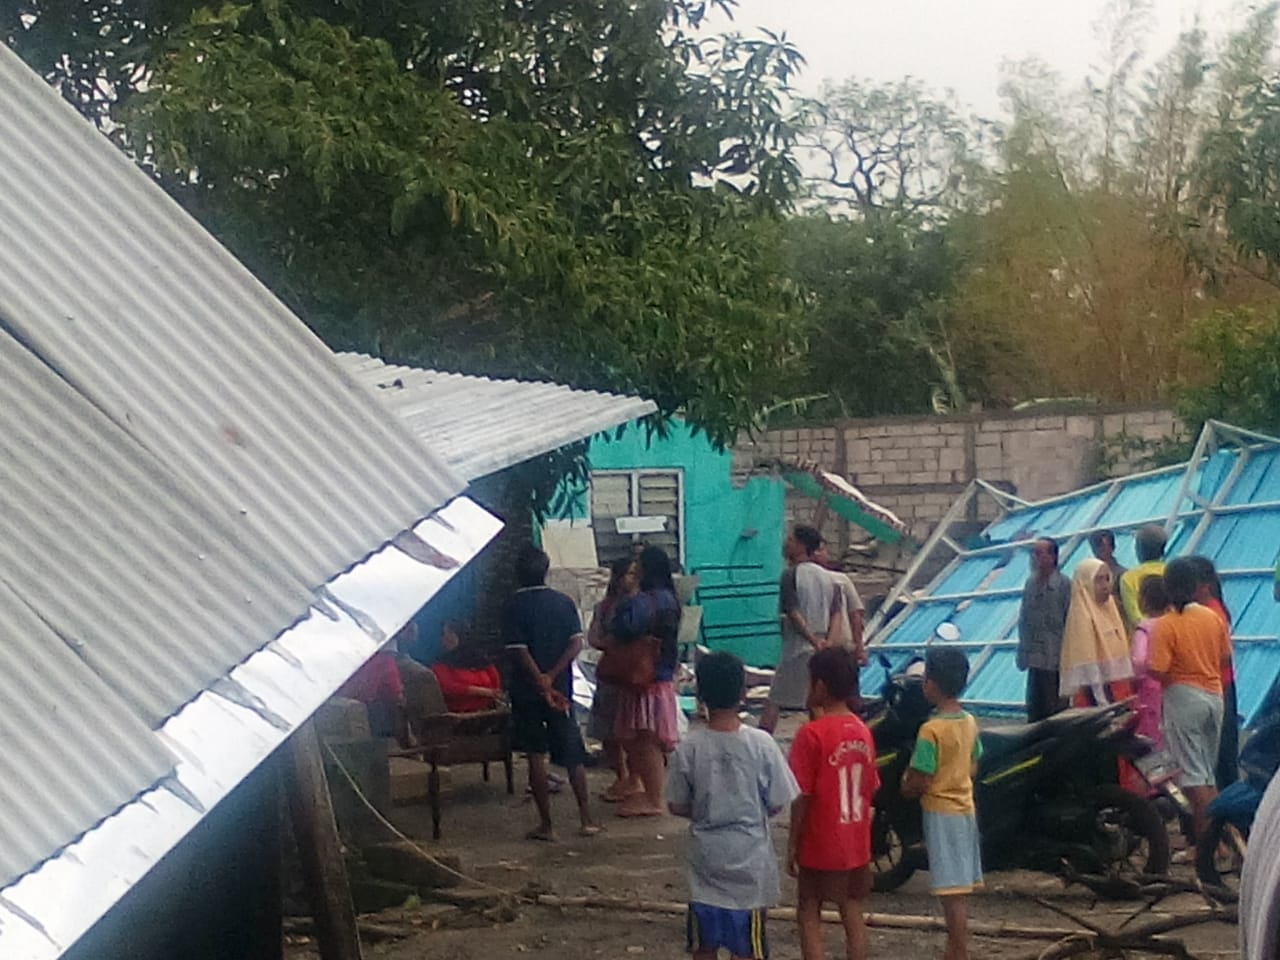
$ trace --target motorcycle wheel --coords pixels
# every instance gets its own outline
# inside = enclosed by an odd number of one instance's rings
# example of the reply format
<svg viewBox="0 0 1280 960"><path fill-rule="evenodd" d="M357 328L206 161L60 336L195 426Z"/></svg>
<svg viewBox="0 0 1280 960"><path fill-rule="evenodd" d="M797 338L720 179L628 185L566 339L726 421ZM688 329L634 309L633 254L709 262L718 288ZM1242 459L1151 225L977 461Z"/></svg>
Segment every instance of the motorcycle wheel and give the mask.
<svg viewBox="0 0 1280 960"><path fill-rule="evenodd" d="M914 873L916 868L907 846L887 811L876 808L872 825L872 865L873 891L882 893L892 891L903 885Z"/></svg>
<svg viewBox="0 0 1280 960"><path fill-rule="evenodd" d="M1207 886L1230 889L1237 889L1243 861L1246 838L1231 824L1223 818L1214 818L1197 844L1196 851L1196 874L1201 883Z"/></svg>
<svg viewBox="0 0 1280 960"><path fill-rule="evenodd" d="M1108 872L1118 868L1130 872L1148 875L1162 875L1168 872L1170 860L1169 839L1167 829L1155 806L1148 800L1119 786L1106 785L1095 788L1090 797L1093 808L1095 826L1101 832L1119 831L1125 850L1118 858L1113 849L1099 849Z"/></svg>

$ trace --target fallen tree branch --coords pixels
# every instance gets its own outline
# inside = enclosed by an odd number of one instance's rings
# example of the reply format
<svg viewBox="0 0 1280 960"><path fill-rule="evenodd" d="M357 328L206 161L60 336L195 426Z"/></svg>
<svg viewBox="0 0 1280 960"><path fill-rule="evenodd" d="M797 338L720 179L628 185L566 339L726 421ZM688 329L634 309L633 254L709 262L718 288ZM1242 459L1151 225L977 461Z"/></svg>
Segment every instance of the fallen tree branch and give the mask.
<svg viewBox="0 0 1280 960"><path fill-rule="evenodd" d="M674 902L637 900L608 897L565 897L542 895L536 898L538 905L561 908L586 908L635 913L652 913L684 916L688 910L687 904ZM971 922L968 930L974 936L1038 940L1059 940L1068 937L1084 934L1086 930L1024 926L1006 923ZM931 931L945 931L945 921L941 918L921 916L877 913L866 913L865 917L866 925L873 928ZM769 909L769 918L794 922L797 913L792 906ZM822 921L835 924L841 922L838 912L829 910L822 913Z"/></svg>
<svg viewBox="0 0 1280 960"><path fill-rule="evenodd" d="M362 939L372 942L388 941L406 939L423 932L423 928L405 925L397 925L374 922L357 918L357 929ZM287 934L310 936L316 936L316 927L314 919L310 917L284 917L282 923L282 929Z"/></svg>
<svg viewBox="0 0 1280 960"><path fill-rule="evenodd" d="M1162 938L1162 934L1209 922L1233 923L1237 921L1237 910L1233 907L1222 909L1217 908L1163 918L1126 930L1112 932L1100 929L1087 933L1074 933L1038 953L1026 955L1022 960L1060 960L1081 954L1102 950L1109 951L1132 951L1167 955L1186 960L1193 960L1182 940ZM1038 899L1041 904L1065 915L1070 914Z"/></svg>
<svg viewBox="0 0 1280 960"><path fill-rule="evenodd" d="M1043 908L1047 909L1096 934L1106 935L1107 931L1098 925L1081 917L1073 912L1040 897L1034 897L1034 901Z"/></svg>

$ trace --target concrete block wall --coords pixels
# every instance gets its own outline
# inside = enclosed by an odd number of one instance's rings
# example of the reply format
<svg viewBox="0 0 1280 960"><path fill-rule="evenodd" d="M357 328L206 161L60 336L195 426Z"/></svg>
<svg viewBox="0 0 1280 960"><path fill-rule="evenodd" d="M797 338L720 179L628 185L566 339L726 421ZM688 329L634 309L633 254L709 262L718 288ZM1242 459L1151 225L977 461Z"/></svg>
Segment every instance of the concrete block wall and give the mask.
<svg viewBox="0 0 1280 960"><path fill-rule="evenodd" d="M813 461L834 472L842 472L846 458L843 446L843 428L838 425L816 425L811 427L770 431L756 437L754 441L744 439L734 446L734 472L741 477L748 474L756 458L776 458L788 461ZM799 523L810 524L814 521L816 502L812 499L788 490L784 502L784 521L787 529ZM843 546L848 540L847 525L836 515L828 515L820 525L823 536L832 542Z"/></svg>
<svg viewBox="0 0 1280 960"><path fill-rule="evenodd" d="M1103 478L1138 469L1145 449L1182 431L1172 411L1164 408L1100 408L1086 411L1073 410L932 417L859 420L803 428L769 431L735 448L740 467L758 456L814 460L847 477L872 499L897 513L907 524L914 538L923 541L970 481L977 476L1030 501L1067 492ZM823 533L842 546L865 538L837 519L829 519ZM813 501L792 495L788 499L787 523L811 521ZM980 522L994 517L995 507L984 500L978 514L967 519Z"/></svg>

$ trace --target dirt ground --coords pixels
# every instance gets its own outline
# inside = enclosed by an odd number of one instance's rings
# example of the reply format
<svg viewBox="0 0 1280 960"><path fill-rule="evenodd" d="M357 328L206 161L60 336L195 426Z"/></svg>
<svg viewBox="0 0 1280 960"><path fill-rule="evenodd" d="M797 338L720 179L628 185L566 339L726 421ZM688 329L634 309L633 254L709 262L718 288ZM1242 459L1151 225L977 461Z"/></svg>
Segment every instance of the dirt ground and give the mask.
<svg viewBox="0 0 1280 960"><path fill-rule="evenodd" d="M432 844L427 806L398 807L391 819L427 851L443 850L460 855L464 872L482 882L514 893L533 889L565 897L602 895L638 900L684 902L682 853L687 824L674 818L640 821L621 821L605 803L595 808L607 831L591 839L576 837L576 809L567 787L554 798L554 816L562 838L555 845L525 841L522 835L536 822L531 803L523 797L522 770L518 766L517 797L507 797L497 775L492 784L483 784L478 767L452 770L444 801L443 841ZM569 960L628 957L668 960L685 956L683 918L574 908L551 908L522 904L511 922L480 921L463 928L430 929L430 905L367 916L403 926L422 922L422 932L403 940L365 944L365 957L392 960L477 960L524 955ZM1010 922L1030 926L1066 927L1072 924L1032 900L1041 897L1107 928L1117 927L1143 903L1099 902L1087 891L1043 874L1018 871L989 874L986 890L971 901L973 921ZM870 935L872 957L940 957L941 933L872 929ZM867 906L873 912L941 917L941 913L928 891L928 876L920 873L894 893L873 895ZM1206 924L1177 933L1194 955L1205 960L1238 957L1236 927L1222 924ZM975 937L970 947L974 960L1035 960L1048 942ZM773 957L788 960L800 957L794 923L771 919L768 932ZM1192 894L1164 901L1142 919L1195 909L1203 904ZM308 937L290 936L287 960L309 960L317 955ZM839 958L844 952L838 926L828 925L828 955ZM775 842L780 850L786 848L786 815L775 824ZM783 903L795 904L794 882L783 874ZM605 771L591 771L593 796L608 783ZM1174 873L1190 879L1189 867L1175 866Z"/></svg>

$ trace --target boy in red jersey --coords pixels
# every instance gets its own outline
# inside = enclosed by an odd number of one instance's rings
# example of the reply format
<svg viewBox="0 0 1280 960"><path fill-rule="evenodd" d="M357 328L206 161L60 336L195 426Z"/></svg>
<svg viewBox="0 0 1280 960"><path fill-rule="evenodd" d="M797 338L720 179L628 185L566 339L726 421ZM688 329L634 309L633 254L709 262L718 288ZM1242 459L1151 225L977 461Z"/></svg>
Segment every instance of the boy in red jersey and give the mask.
<svg viewBox="0 0 1280 960"><path fill-rule="evenodd" d="M871 840L872 800L879 786L873 738L865 724L850 709L848 703L857 688L858 664L852 651L832 646L815 652L809 664L810 682L808 705L815 718L800 729L791 749L790 762L802 795L792 805L788 869L798 880L798 920L803 960L820 960L823 956L821 910L824 903L832 903L839 909L845 931L847 960L866 960L867 939L862 902L871 892Z"/></svg>

